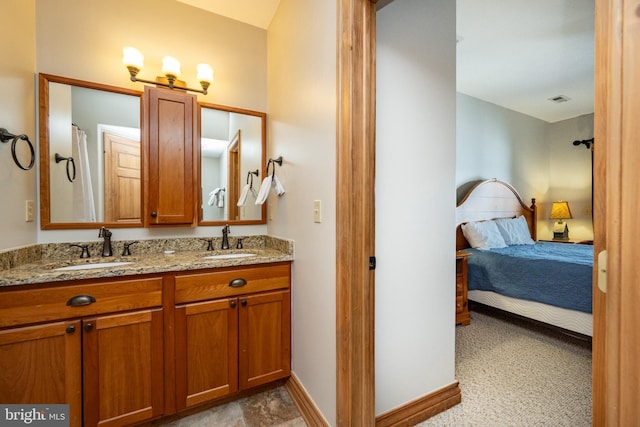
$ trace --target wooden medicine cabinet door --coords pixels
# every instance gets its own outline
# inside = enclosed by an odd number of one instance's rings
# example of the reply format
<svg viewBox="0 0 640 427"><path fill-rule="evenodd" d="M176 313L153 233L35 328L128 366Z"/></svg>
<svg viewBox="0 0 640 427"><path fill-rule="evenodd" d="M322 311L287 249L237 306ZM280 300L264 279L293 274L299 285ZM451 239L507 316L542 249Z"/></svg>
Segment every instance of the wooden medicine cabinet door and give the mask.
<svg viewBox="0 0 640 427"><path fill-rule="evenodd" d="M144 115L143 126L145 161L144 226L178 225L195 226L197 168L195 142L200 142L197 115L197 96L180 91L146 86L144 94Z"/></svg>

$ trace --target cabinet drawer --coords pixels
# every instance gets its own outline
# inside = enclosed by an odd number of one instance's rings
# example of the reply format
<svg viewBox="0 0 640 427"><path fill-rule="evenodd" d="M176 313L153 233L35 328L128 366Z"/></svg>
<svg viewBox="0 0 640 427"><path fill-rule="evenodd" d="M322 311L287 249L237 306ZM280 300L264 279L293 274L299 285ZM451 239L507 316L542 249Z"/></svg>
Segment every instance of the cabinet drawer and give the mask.
<svg viewBox="0 0 640 427"><path fill-rule="evenodd" d="M456 300L456 313L460 313L466 311L466 307L467 303L464 297L457 297Z"/></svg>
<svg viewBox="0 0 640 427"><path fill-rule="evenodd" d="M191 302L272 290L290 288L290 263L265 266L259 266L195 274L179 275L175 277L175 304ZM232 286L232 282L237 279L243 279L236 282L236 286ZM242 285L242 281L247 283Z"/></svg>
<svg viewBox="0 0 640 427"><path fill-rule="evenodd" d="M119 311L124 311L141 308L158 306L162 306L162 277L151 278L72 285L4 292L0 293L0 328L24 324L37 323ZM86 305L74 306L67 305L68 301L77 296L91 297L96 300Z"/></svg>
<svg viewBox="0 0 640 427"><path fill-rule="evenodd" d="M462 296L464 291L464 282L460 276L458 276L456 282L456 295L458 296Z"/></svg>

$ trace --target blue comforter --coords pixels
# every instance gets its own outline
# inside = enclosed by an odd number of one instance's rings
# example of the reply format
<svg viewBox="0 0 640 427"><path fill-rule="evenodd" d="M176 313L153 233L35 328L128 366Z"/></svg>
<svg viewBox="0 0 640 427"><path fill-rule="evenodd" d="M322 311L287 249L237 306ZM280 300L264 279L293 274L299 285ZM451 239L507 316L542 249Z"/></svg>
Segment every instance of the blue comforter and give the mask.
<svg viewBox="0 0 640 427"><path fill-rule="evenodd" d="M464 249L474 254L468 258L468 290L480 290L491 291L511 297L539 302L564 308L592 313L592 280L593 246L589 245L542 242L537 241L535 245L520 245L488 250Z"/></svg>

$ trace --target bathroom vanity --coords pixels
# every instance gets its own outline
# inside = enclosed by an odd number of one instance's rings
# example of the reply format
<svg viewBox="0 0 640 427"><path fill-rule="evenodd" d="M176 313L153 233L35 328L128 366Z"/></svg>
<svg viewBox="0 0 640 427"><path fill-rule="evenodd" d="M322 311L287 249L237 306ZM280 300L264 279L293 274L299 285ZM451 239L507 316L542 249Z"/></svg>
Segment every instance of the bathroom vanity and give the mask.
<svg viewBox="0 0 640 427"><path fill-rule="evenodd" d="M201 250L136 255L118 260L97 257L86 260L43 260L0 271L0 398L3 403L66 403L70 405L71 426L130 425L175 414L186 409L216 401L290 376L291 339L290 293L293 252L265 246L214 253ZM111 267L99 268L101 261L110 261Z"/></svg>

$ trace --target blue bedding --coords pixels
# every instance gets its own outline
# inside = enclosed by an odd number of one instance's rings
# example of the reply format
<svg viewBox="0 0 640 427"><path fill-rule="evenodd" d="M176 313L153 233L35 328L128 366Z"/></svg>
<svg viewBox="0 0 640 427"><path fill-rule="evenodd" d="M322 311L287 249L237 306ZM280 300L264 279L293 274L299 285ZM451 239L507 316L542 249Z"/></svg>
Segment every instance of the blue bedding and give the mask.
<svg viewBox="0 0 640 427"><path fill-rule="evenodd" d="M511 297L539 302L564 308L592 313L592 280L593 246L589 245L545 242L536 242L536 245L520 245L488 250L464 249L473 254L468 259L468 289L491 291Z"/></svg>

